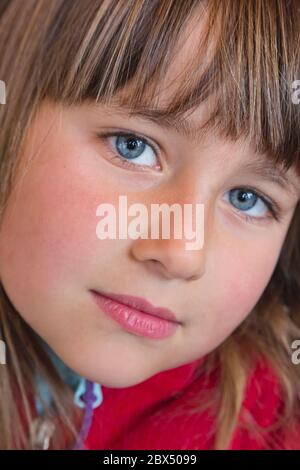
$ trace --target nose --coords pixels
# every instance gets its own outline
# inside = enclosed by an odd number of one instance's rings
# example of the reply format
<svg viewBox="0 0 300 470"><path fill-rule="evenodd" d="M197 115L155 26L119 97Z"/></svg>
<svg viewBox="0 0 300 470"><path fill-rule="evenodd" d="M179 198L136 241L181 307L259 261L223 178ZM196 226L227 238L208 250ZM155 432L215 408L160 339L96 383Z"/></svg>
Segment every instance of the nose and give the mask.
<svg viewBox="0 0 300 470"><path fill-rule="evenodd" d="M205 255L204 248L193 250L187 250L185 244L187 239L162 239L140 238L133 241L131 248L132 254L137 261L143 262L149 271L169 279L179 278L186 280L196 280L203 276L205 269Z"/></svg>
<svg viewBox="0 0 300 470"><path fill-rule="evenodd" d="M207 251L205 239L207 230L207 216L205 213L205 225L204 222L204 210L199 212L195 205L205 201L205 193L201 185L195 176L199 173L192 165L181 169L176 175L176 180L170 180L162 187L156 189L158 192L151 195L151 203L155 202L166 203L170 208L174 204L180 203L182 218L176 219L182 221L178 224L183 228L179 232L179 236L175 235L177 224L173 218L170 222L170 230L166 238L161 232L162 226L154 217L154 223L151 217L149 225L159 227L156 238L151 236L151 230L149 230L146 238L141 237L132 241L131 246L131 254L138 262L143 262L145 267L151 272L168 279L173 279L177 278L187 280L196 280L202 277L205 271L205 259ZM196 233L200 235L202 243L191 246L192 234L185 231L186 226L192 226L193 236ZM191 211L185 212L185 204L188 204ZM152 213L150 207L148 213ZM196 219L196 223L192 222Z"/></svg>

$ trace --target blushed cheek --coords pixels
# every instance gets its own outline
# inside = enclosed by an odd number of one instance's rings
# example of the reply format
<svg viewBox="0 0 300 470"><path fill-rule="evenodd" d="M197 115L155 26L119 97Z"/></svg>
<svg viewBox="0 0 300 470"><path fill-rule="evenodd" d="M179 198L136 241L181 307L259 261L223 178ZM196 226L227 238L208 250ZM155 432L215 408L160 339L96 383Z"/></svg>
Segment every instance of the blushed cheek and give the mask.
<svg viewBox="0 0 300 470"><path fill-rule="evenodd" d="M229 266L223 274L227 280L226 293L224 293L224 303L228 306L227 315L230 315L232 321L238 324L251 312L262 295L269 282L276 265L281 245L281 240L273 240L273 242L262 244L258 247L249 246L249 254L245 248L245 255L227 260L227 264L220 264L220 266ZM252 255L255 250L255 256Z"/></svg>
<svg viewBox="0 0 300 470"><path fill-rule="evenodd" d="M11 200L3 221L0 240L0 273L4 285L13 298L19 299L19 303L32 295L54 294L64 288L67 294L68 289L72 290L76 286L81 288L88 279L89 267L97 257L101 263L102 247L96 236L96 226L97 222L96 209L100 202L113 199L114 195L108 192L102 180L96 188L92 187L74 171L68 171L68 178L63 165L54 166L56 162L52 160L52 167L32 167L32 173L28 172L17 191ZM107 245L104 251L107 255Z"/></svg>

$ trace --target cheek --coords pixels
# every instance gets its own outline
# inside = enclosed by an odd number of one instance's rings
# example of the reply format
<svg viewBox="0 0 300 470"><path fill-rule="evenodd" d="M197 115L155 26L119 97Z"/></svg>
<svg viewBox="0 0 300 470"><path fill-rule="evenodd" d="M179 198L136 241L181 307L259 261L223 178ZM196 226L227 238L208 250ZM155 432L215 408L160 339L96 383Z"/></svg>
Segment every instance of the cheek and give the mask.
<svg viewBox="0 0 300 470"><path fill-rule="evenodd" d="M13 194L4 217L0 239L0 272L3 284L12 299L20 299L20 305L24 299L48 292L55 293L64 289L66 296L68 290L72 291L75 286L83 287L89 273L89 269L98 258L98 264L110 251L110 244L96 239L96 207L103 201L107 202L114 199L114 194L105 189L105 182L97 180L97 184L93 184L75 167L67 168L51 155L47 156L52 165L33 165Z"/></svg>
<svg viewBox="0 0 300 470"><path fill-rule="evenodd" d="M220 269L218 274L219 278L219 285L222 286L221 291L221 297L223 305L221 319L222 324L222 318L226 319L226 325L231 327L237 326L251 311L255 306L269 282L277 262L282 244L283 240L282 234L277 234L270 243L270 237L261 238L256 244L248 242L240 246L236 245L235 255L228 250L220 257L219 262Z"/></svg>
<svg viewBox="0 0 300 470"><path fill-rule="evenodd" d="M197 325L192 325L193 332L189 350L193 350L194 357L198 357L213 350L229 337L250 313L255 306L269 282L277 261L285 234L278 232L276 236L271 237L273 243L270 243L270 235L263 237L257 237L257 244L252 237L247 240L229 236L218 240L214 239L213 249L208 257L205 285L203 283L203 294L199 300L201 314L197 315ZM204 277L200 282L204 282Z"/></svg>

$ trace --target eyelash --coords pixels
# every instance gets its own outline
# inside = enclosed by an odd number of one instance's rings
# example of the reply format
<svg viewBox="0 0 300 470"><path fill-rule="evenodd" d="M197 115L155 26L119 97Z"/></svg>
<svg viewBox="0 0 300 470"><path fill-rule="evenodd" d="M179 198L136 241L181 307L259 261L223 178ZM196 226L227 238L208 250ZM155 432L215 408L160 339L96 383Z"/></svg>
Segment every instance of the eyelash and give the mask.
<svg viewBox="0 0 300 470"><path fill-rule="evenodd" d="M238 189L251 192L260 198L264 203L269 210L272 215L271 218L274 218L277 222L281 223L281 210L279 206L275 201L265 197L261 192L254 188L248 186L244 187L240 187L232 188L233 191ZM136 133L127 132L123 131L110 131L112 132L97 133L97 137L104 141L109 137L116 137L120 136L137 138L150 147L153 151L156 157L160 155L158 148L146 138ZM239 215L249 223L260 223L265 221L266 217L255 217L233 208L238 215ZM121 164L127 168L138 167L118 155L116 155L111 159L117 159ZM143 165L138 165L143 168ZM146 166L148 169L149 167L147 164Z"/></svg>
<svg viewBox="0 0 300 470"><path fill-rule="evenodd" d="M152 143L145 137L140 136L139 134L122 131L115 131L113 132L109 132L98 134L96 135L103 141L107 141L105 140L109 137L116 137L121 136L129 138L129 137L136 138L140 140L145 144L149 146L153 151L156 157L157 157L161 154L160 153L157 146ZM114 155L113 159L117 159L122 165L128 168L137 168L137 165L135 165L126 160L118 155ZM150 167L147 165L139 165L139 167L144 168L145 166L148 168Z"/></svg>
<svg viewBox="0 0 300 470"><path fill-rule="evenodd" d="M243 190L246 192L248 191L252 193L262 200L272 215L267 218L274 218L279 224L282 219L282 215L281 210L279 206L275 201L265 197L262 193L255 188L247 186L243 187L238 187L230 189L232 190ZM238 210L238 209L233 208L236 213L246 220L246 222L253 223L261 223L265 222L266 217L255 217Z"/></svg>

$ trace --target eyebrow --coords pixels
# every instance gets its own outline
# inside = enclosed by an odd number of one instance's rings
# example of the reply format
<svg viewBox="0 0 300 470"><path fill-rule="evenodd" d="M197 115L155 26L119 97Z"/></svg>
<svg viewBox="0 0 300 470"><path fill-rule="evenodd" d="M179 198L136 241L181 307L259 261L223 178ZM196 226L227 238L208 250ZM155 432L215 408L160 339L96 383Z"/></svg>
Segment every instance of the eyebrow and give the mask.
<svg viewBox="0 0 300 470"><path fill-rule="evenodd" d="M205 133L201 127L197 126L183 117L174 116L164 116L159 110L150 108L137 108L133 109L123 104L122 107L117 101L112 108L116 112L126 117L131 116L136 117L147 122L151 122L162 127L167 130L174 130L178 133L187 138L193 139L194 141L199 142ZM300 196L300 181L296 182L292 180L283 168L268 159L265 154L256 154L256 157L251 161L241 166L243 169L250 172L265 181L275 183L292 195Z"/></svg>
<svg viewBox="0 0 300 470"><path fill-rule="evenodd" d="M288 175L284 169L270 161L266 159L264 155L259 154L257 158L243 165L243 168L248 171L264 180L273 182L288 192L292 195L300 196L300 181L296 182Z"/></svg>
<svg viewBox="0 0 300 470"><path fill-rule="evenodd" d="M188 120L184 117L180 116L167 116L157 109L142 107L133 109L125 105L116 104L111 108L119 114L122 114L126 117L130 116L137 117L142 120L153 123L162 127L166 129L173 130L185 137L190 138L196 141L200 141L203 134L201 131L201 126L194 124Z"/></svg>

